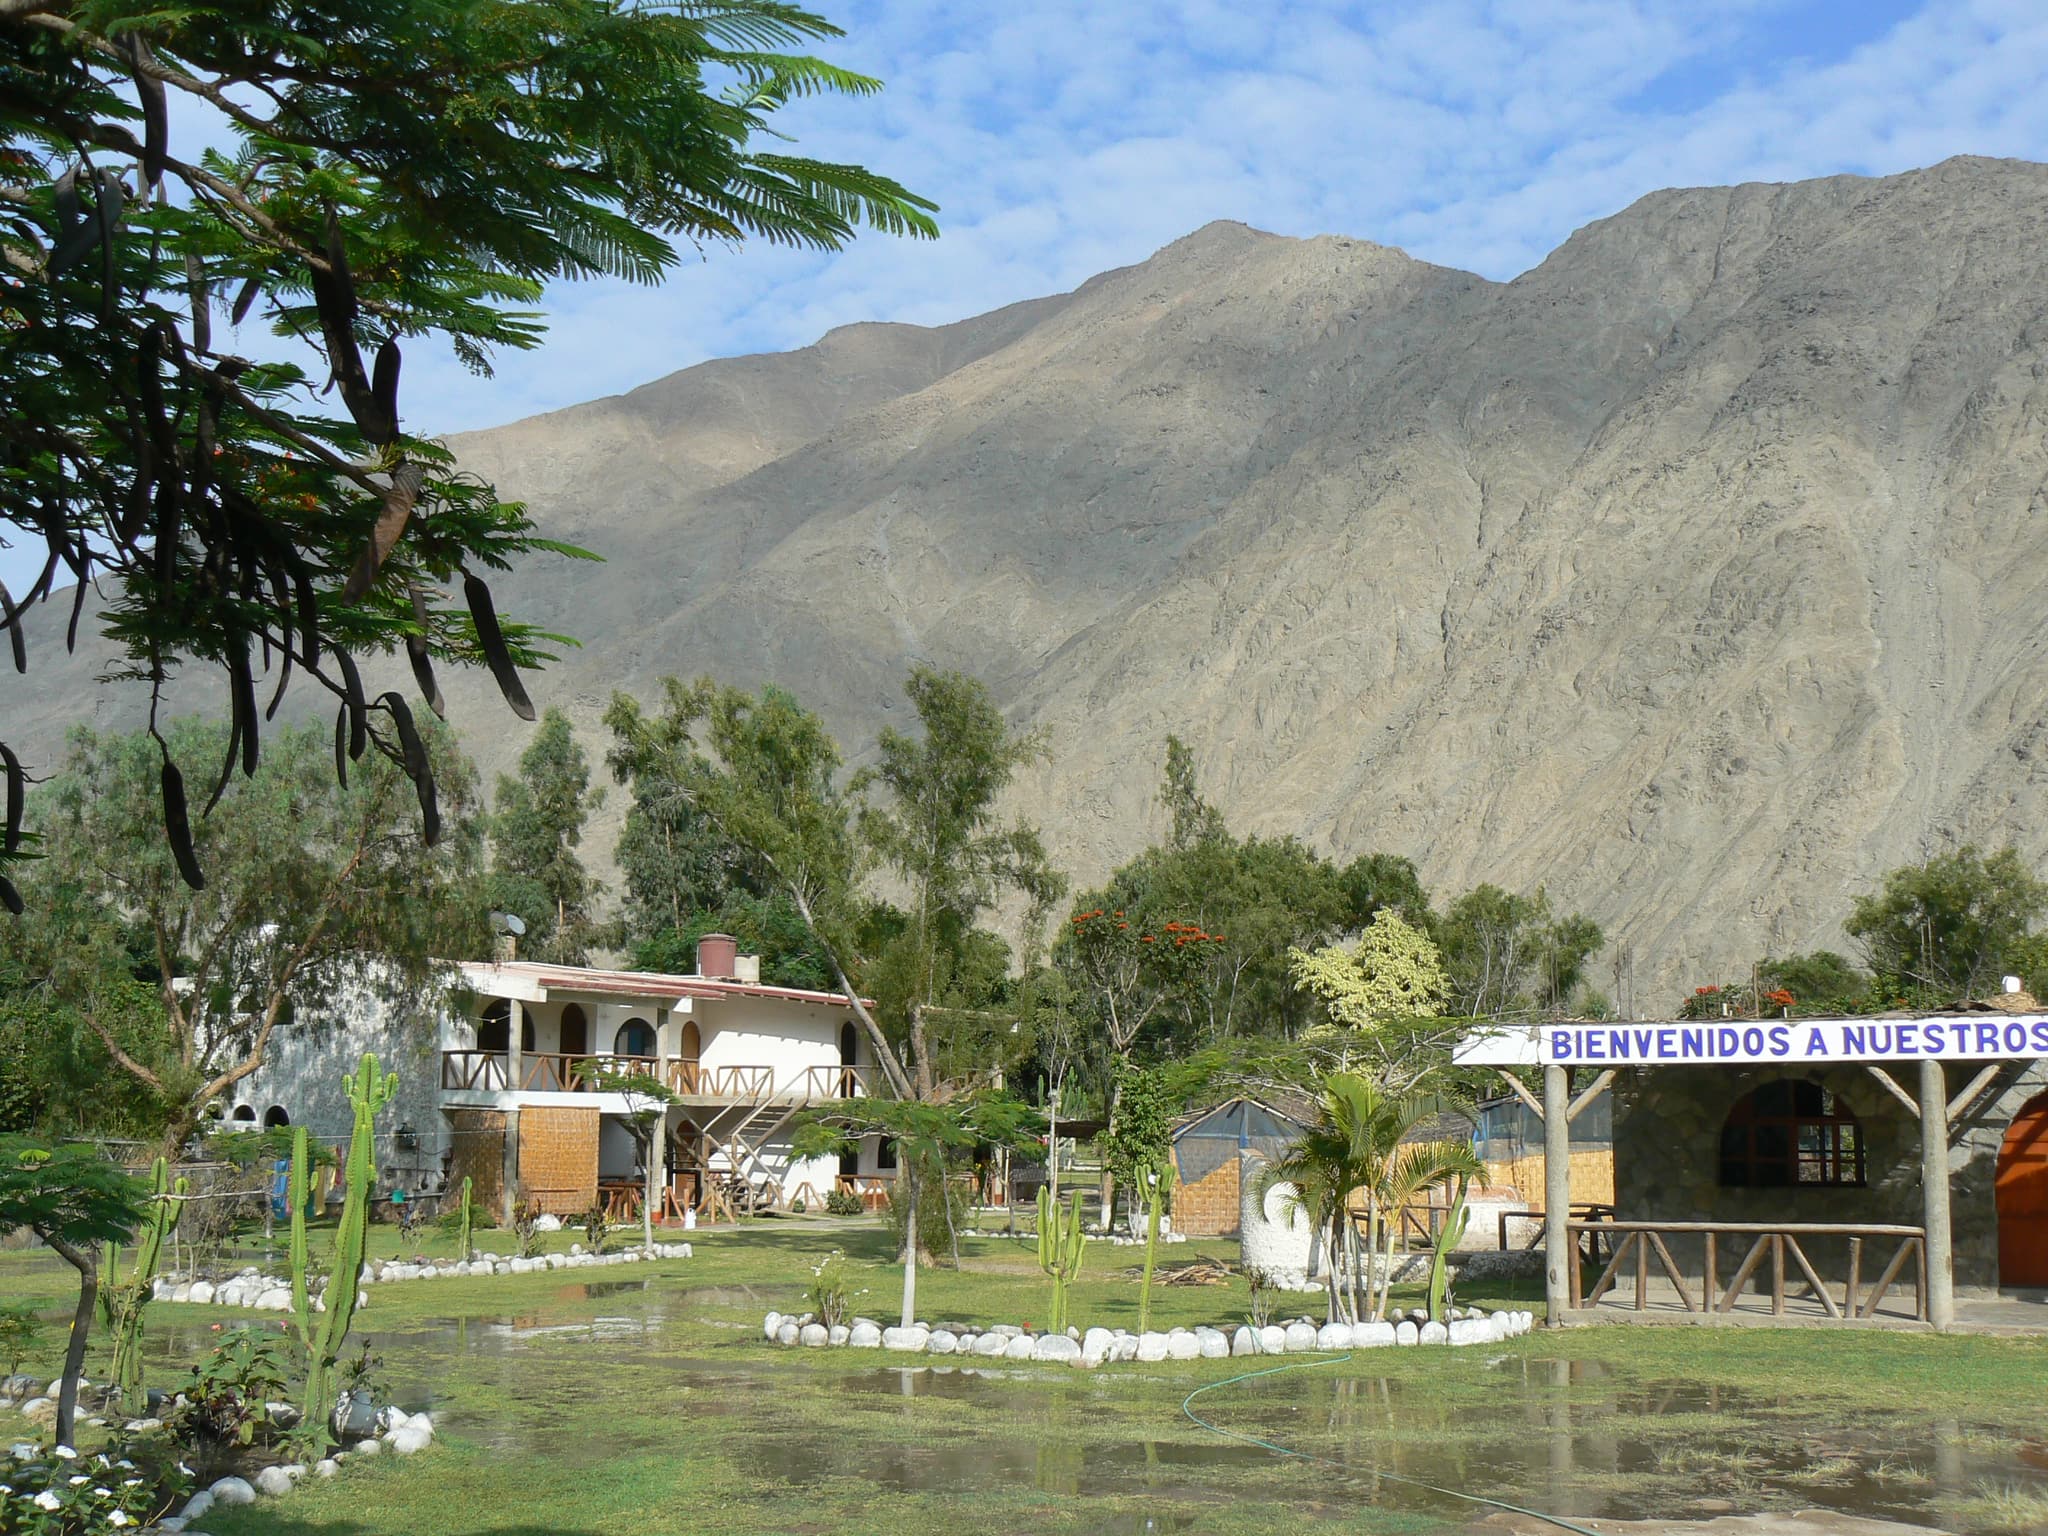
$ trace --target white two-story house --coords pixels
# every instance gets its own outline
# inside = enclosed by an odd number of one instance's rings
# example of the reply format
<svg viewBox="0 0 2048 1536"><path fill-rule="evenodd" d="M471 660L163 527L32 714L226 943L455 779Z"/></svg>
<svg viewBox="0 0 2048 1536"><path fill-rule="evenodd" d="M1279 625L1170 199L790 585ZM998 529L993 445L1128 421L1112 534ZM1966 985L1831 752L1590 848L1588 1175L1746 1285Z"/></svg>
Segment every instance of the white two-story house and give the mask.
<svg viewBox="0 0 2048 1536"><path fill-rule="evenodd" d="M439 1110L447 1123L449 1187L471 1178L473 1197L496 1211L516 1198L566 1216L606 1203L621 1215L635 1209L648 1180L635 1123L656 1115L654 1188L664 1216L710 1207L739 1180L760 1200L817 1204L842 1183L871 1187L890 1167L887 1150L871 1138L846 1158L799 1160L791 1153L792 1118L804 1107L865 1094L870 1081L871 1051L843 995L761 984L758 958L739 956L732 938L709 934L699 943L697 975L669 975L509 961L461 966L474 1008L443 1021L439 1055ZM670 1103L606 1090L591 1074L606 1066L629 1068L661 1082Z"/></svg>

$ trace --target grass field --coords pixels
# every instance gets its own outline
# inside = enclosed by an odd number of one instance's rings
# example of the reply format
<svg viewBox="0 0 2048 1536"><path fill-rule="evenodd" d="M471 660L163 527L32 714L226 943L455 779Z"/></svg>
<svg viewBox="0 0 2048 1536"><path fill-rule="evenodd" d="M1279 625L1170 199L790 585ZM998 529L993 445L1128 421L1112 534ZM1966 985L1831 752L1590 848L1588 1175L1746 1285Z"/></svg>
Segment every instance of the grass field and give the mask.
<svg viewBox="0 0 2048 1536"><path fill-rule="evenodd" d="M1988 1533L2029 1530L2048 1509L2048 1342L1865 1332L1592 1328L1457 1351L1385 1350L1217 1387L1194 1405L1216 1425L1306 1454L1287 1458L1200 1427L1181 1412L1187 1393L1243 1374L1244 1362L981 1368L869 1351L781 1349L761 1341L763 1312L799 1310L812 1264L835 1248L845 1250L856 1310L891 1321L901 1279L874 1224L787 1220L695 1234L694 1258L607 1269L377 1286L357 1328L372 1341L393 1399L434 1412L442 1436L420 1457L378 1460L275 1503L205 1517L212 1536L379 1536L383 1533L835 1532L1273 1532L1315 1526L1393 1532L1459 1526L1488 1511L1414 1482L1570 1515L1705 1517L1719 1512L1816 1506ZM1026 1243L970 1240L963 1269L921 1276L921 1316L979 1322L1042 1320L1049 1290ZM1079 1324L1134 1325L1137 1250L1092 1246L1072 1303ZM168 1386L237 1314L159 1302L149 1311L152 1383ZM1153 1324L1240 1321L1249 1301L1241 1278L1227 1286L1158 1288ZM65 1308L69 1274L44 1255L0 1254L0 1297ZM1234 1256L1234 1245L1188 1243L1168 1254Z"/></svg>

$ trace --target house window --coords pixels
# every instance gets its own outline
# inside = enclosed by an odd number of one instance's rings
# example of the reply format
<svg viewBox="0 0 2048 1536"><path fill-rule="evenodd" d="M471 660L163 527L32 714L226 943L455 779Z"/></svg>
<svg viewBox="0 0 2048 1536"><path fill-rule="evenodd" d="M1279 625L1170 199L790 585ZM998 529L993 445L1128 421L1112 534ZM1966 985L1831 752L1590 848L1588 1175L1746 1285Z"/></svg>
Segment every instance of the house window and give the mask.
<svg viewBox="0 0 2048 1536"><path fill-rule="evenodd" d="M263 1123L266 1128L275 1128L288 1126L290 1122L288 1112L281 1106L273 1105L266 1110L263 1119Z"/></svg>
<svg viewBox="0 0 2048 1536"><path fill-rule="evenodd" d="M504 999L496 999L488 1006L480 1017L477 1026L477 1049L482 1052L504 1054L509 1051L509 1035L510 1003ZM530 1053L536 1050L534 1024L531 1014L522 1012L521 1051Z"/></svg>
<svg viewBox="0 0 2048 1536"><path fill-rule="evenodd" d="M634 1018L620 1026L615 1037L614 1054L619 1056L649 1058L655 1055L655 1034L651 1025L644 1019Z"/></svg>
<svg viewBox="0 0 2048 1536"><path fill-rule="evenodd" d="M878 1171L892 1171L897 1167L896 1144L891 1138L885 1136L878 1138L875 1165Z"/></svg>
<svg viewBox="0 0 2048 1536"><path fill-rule="evenodd" d="M1866 1182L1866 1140L1856 1115L1834 1094L1815 1082L1787 1079L1762 1085L1732 1105L1721 1135L1720 1182L1724 1187L1755 1188L1864 1186Z"/></svg>
<svg viewBox="0 0 2048 1536"><path fill-rule="evenodd" d="M587 1055L589 1048L589 1032L587 1015L582 1007L573 1003L565 1006L561 1012L559 1028L559 1052L566 1055Z"/></svg>

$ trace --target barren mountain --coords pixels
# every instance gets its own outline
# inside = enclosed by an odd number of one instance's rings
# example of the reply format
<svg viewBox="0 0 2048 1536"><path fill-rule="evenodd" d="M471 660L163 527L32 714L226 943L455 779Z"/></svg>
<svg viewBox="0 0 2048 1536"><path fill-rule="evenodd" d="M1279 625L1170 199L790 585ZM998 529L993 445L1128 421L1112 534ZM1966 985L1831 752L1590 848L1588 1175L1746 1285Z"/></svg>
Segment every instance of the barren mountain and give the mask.
<svg viewBox="0 0 2048 1536"><path fill-rule="evenodd" d="M706 363L625 395L456 440L463 461L529 501L546 530L600 549L605 566L538 560L500 588L502 606L583 639L535 691L591 724L612 688L649 689L666 672L788 684L859 750L894 708L914 658L987 678L1017 723L1048 730L1054 754L1017 797L1079 878L1092 880L1159 830L1151 801L1167 731L1197 746L1208 790L1240 828L1297 832L1334 852L1407 851L1436 890L1537 884L1597 917L1633 962L1639 1005L1750 955L1836 942L1849 897L1887 868L1956 841L2005 842L2048 863L2048 631L2043 419L2048 407L2048 166L1958 159L1906 176L1661 192L1577 233L1538 268L1502 285L1351 238L1286 239L1219 223L1073 292L938 329L856 325L795 354ZM66 673L45 643L31 676L9 684L9 739L46 748L86 694L89 654ZM459 680L449 702L487 770L510 764L525 736L482 680Z"/></svg>

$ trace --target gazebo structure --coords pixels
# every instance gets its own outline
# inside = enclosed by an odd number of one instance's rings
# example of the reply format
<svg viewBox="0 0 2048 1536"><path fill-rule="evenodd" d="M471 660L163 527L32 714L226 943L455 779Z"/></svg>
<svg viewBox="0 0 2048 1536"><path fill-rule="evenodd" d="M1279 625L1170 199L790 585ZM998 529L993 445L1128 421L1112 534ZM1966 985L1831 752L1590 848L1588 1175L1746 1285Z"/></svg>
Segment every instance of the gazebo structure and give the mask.
<svg viewBox="0 0 2048 1536"><path fill-rule="evenodd" d="M1476 1032L1455 1050L1459 1064L1494 1067L1544 1124L1545 1298L1553 1326L1617 1300L1632 1279L1634 1308L1709 1317L1748 1311L1799 1312L1843 1322L1909 1316L1944 1330L1954 1323L1957 1288L1981 1294L2048 1285L2048 1015L2012 981L2007 995L1945 1013L1842 1018L1740 1018L1553 1023ZM1568 1151L1570 1122L1607 1092L1614 1094L1615 1210L1613 1220L1571 1220ZM1540 1100L1523 1079L1532 1067L1543 1077ZM1604 1265L1588 1291L1581 1263Z"/></svg>

